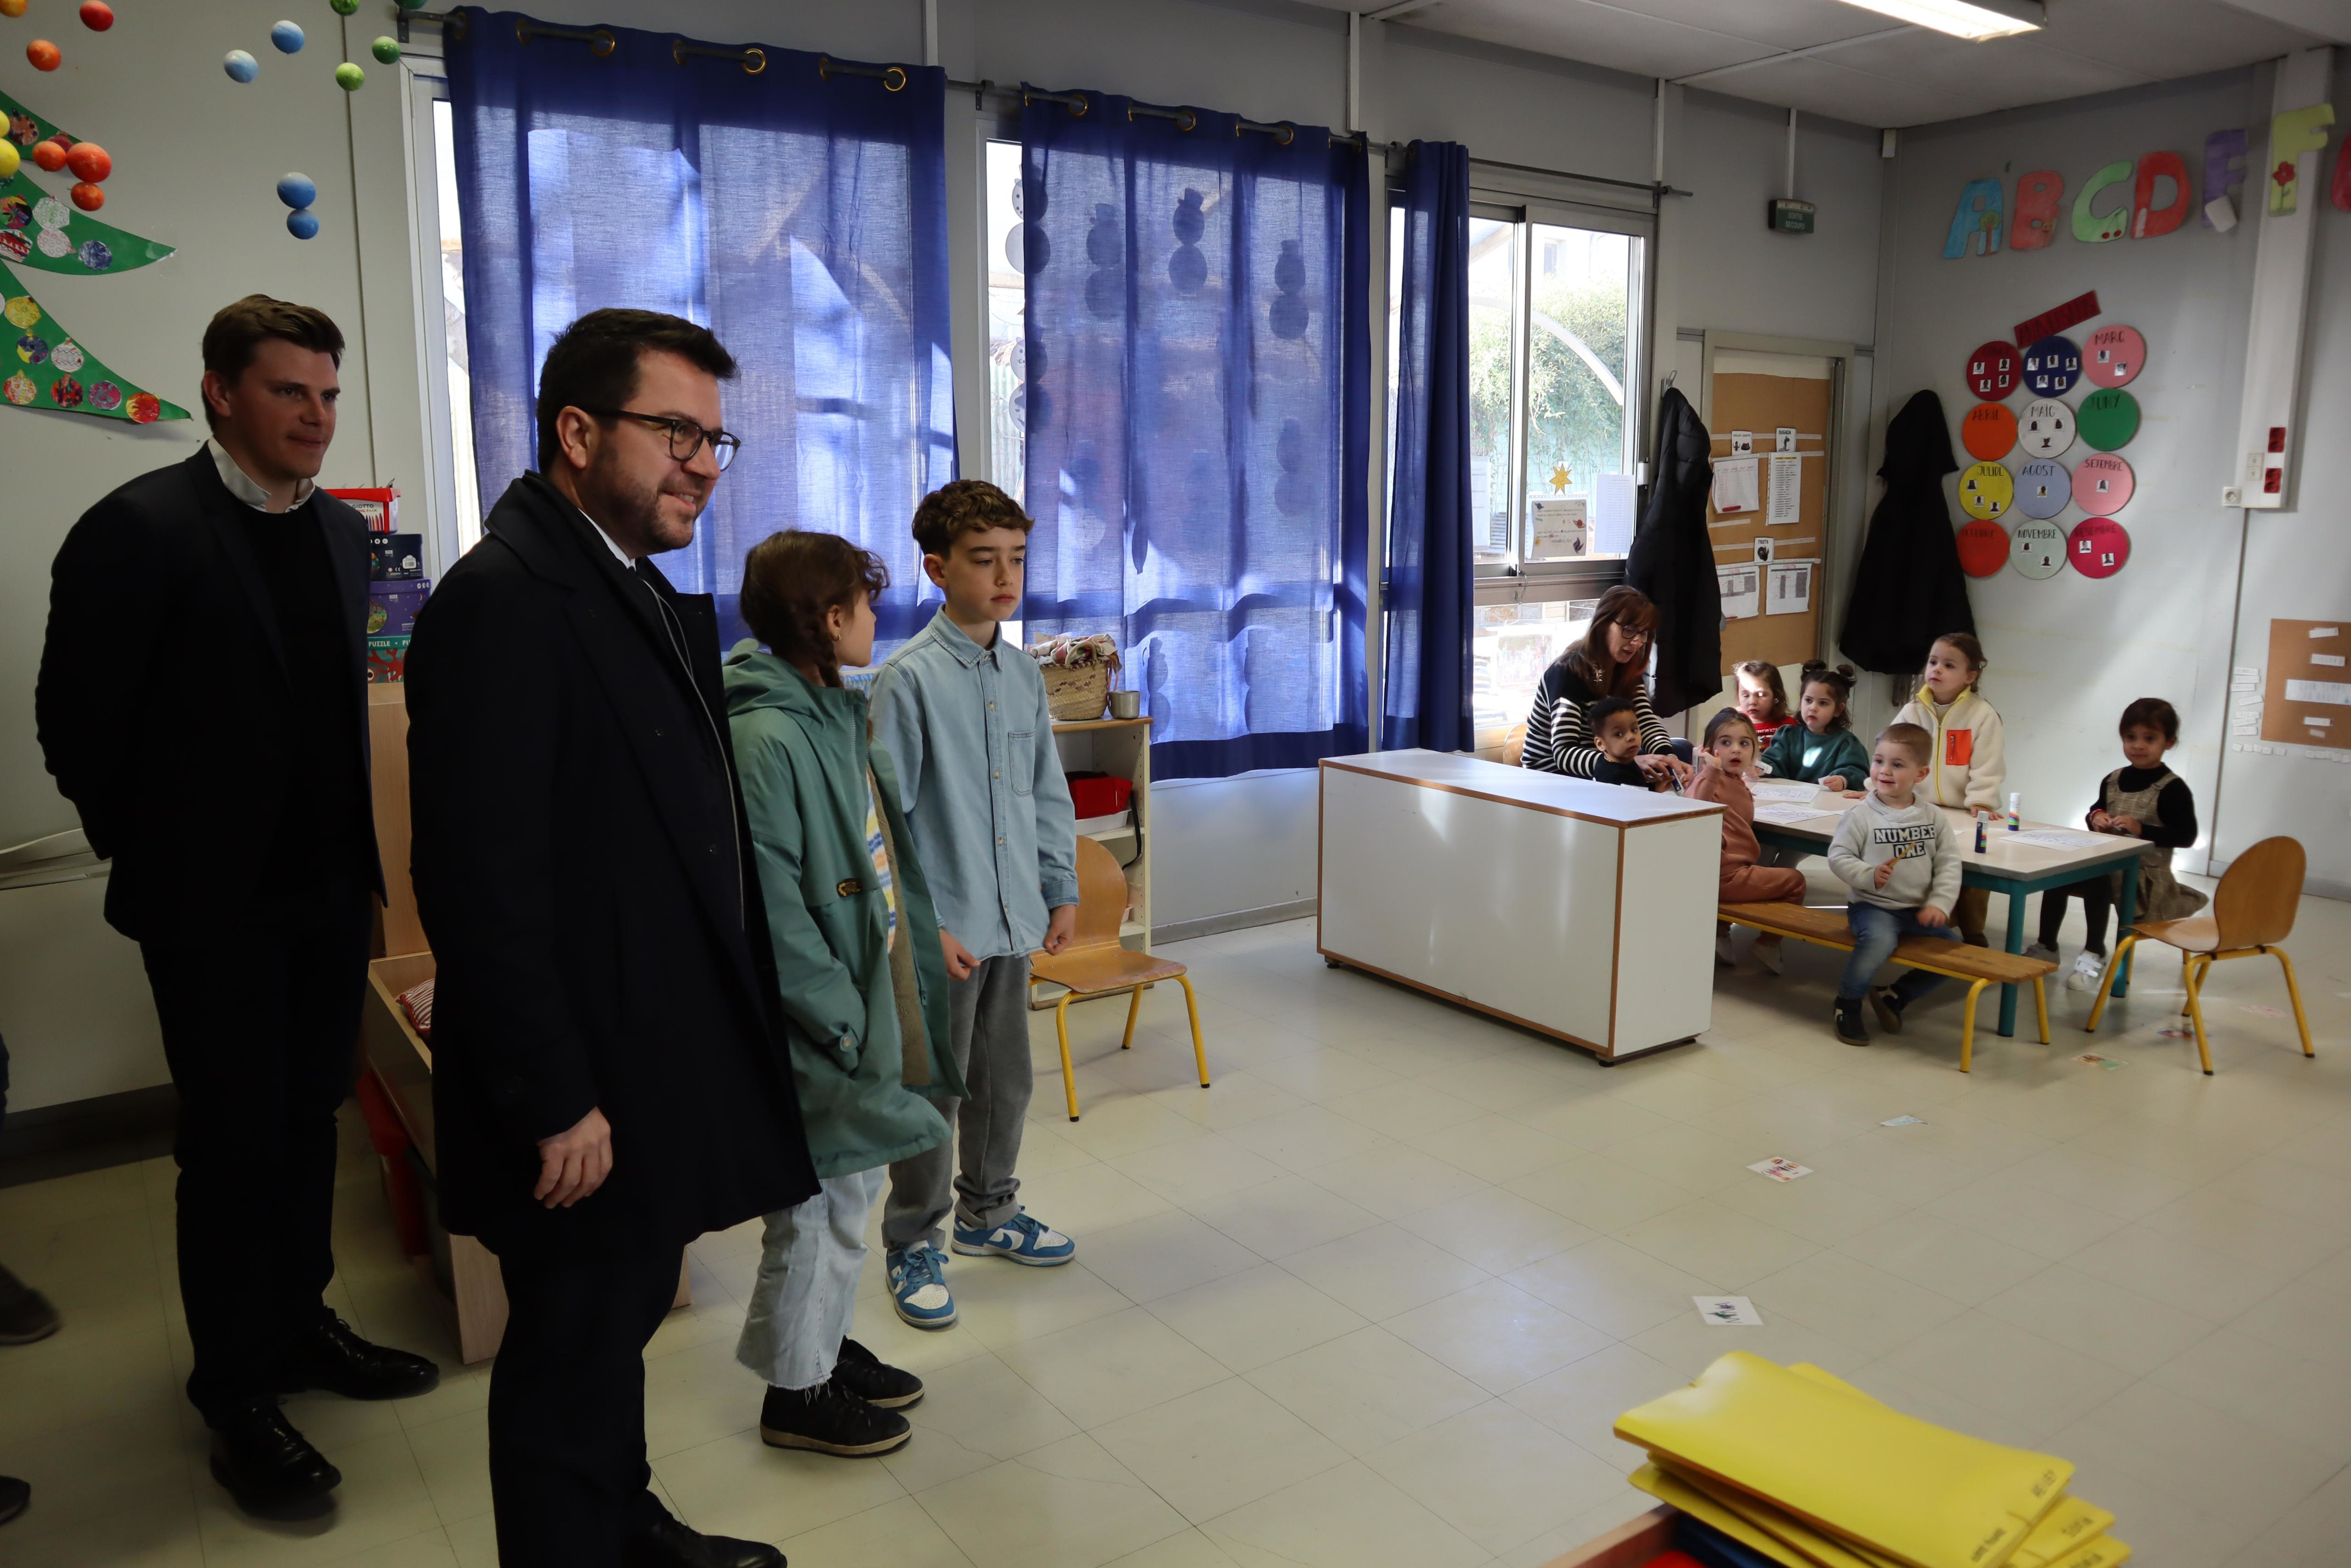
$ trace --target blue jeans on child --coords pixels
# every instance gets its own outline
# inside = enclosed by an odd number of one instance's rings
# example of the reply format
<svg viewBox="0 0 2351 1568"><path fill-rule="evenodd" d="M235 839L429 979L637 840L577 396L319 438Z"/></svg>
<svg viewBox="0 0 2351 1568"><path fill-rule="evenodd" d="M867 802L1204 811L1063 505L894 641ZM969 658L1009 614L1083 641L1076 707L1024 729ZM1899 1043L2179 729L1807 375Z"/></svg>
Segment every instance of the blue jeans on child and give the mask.
<svg viewBox="0 0 2351 1568"><path fill-rule="evenodd" d="M1917 909L1896 909L1855 901L1848 904L1848 916L1855 946L1842 975L1837 992L1840 1001L1864 998L1873 977L1903 937L1914 936L1959 941L1959 933L1952 925L1928 925L1917 920ZM1942 977L1914 969L1907 970L1891 988L1905 1007L1941 983Z"/></svg>

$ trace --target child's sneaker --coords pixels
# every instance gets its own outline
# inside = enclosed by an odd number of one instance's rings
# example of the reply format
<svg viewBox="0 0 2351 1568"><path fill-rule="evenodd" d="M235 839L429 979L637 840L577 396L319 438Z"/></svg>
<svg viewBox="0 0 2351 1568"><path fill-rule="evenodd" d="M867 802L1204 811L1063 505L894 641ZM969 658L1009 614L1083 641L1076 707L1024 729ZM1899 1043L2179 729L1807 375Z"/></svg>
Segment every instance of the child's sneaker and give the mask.
<svg viewBox="0 0 2351 1568"><path fill-rule="evenodd" d="M2085 951L2077 956L2073 969L2067 976L2064 982L2066 988L2077 991L2096 991L2104 977L2105 956Z"/></svg>
<svg viewBox="0 0 2351 1568"><path fill-rule="evenodd" d="M920 1401L925 1390L922 1380L912 1373L883 1364L872 1352L853 1340L844 1338L838 1351L833 1380L872 1406L886 1409L904 1408Z"/></svg>
<svg viewBox="0 0 2351 1568"><path fill-rule="evenodd" d="M1891 987L1874 988L1869 994L1869 1000L1881 1027L1889 1034L1899 1034L1902 1030L1905 1001Z"/></svg>
<svg viewBox="0 0 2351 1568"><path fill-rule="evenodd" d="M2060 954L2055 947L2037 941L2026 946L2022 956L2027 958L2049 962L2053 965L2060 961Z"/></svg>
<svg viewBox="0 0 2351 1568"><path fill-rule="evenodd" d="M1782 944L1777 941L1759 940L1751 948L1751 956L1761 969L1774 976L1784 975Z"/></svg>
<svg viewBox="0 0 2351 1568"><path fill-rule="evenodd" d="M907 1324L924 1329L945 1329L956 1321L956 1310L951 1292L944 1282L945 1259L926 1243L917 1243L906 1249L889 1252L886 1257L889 1288L896 1312Z"/></svg>
<svg viewBox="0 0 2351 1568"><path fill-rule="evenodd" d="M1847 998L1840 997L1834 1002L1834 1029L1837 1037L1843 1043L1863 1048L1871 1044L1871 1039L1863 1018L1863 1003L1861 998Z"/></svg>
<svg viewBox="0 0 2351 1568"><path fill-rule="evenodd" d="M1719 963L1723 966L1735 967L1736 963L1730 931L1724 929L1719 932L1715 946L1716 956Z"/></svg>
<svg viewBox="0 0 2351 1568"><path fill-rule="evenodd" d="M874 1406L848 1391L838 1373L827 1383L804 1391L768 1387L759 1422L761 1438L766 1445L849 1457L873 1457L903 1447L911 1437L911 1422L894 1411Z"/></svg>
<svg viewBox="0 0 2351 1568"><path fill-rule="evenodd" d="M1001 1256L1028 1266L1055 1266L1068 1262L1074 1255L1074 1241L1029 1217L1025 1211L1019 1211L998 1227L987 1228L966 1226L958 1219L952 1233L951 1249L956 1253L968 1256Z"/></svg>

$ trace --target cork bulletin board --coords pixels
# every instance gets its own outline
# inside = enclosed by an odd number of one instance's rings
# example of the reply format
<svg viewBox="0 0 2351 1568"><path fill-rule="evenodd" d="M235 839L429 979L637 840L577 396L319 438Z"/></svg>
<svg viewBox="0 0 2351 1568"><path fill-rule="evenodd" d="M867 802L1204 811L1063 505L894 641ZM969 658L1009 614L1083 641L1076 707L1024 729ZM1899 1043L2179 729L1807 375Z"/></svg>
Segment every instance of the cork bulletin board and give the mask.
<svg viewBox="0 0 2351 1568"><path fill-rule="evenodd" d="M2351 750L2351 622L2272 620L2262 715L2262 739L2272 742Z"/></svg>
<svg viewBox="0 0 2351 1568"><path fill-rule="evenodd" d="M1724 349L1715 353L1707 420L1714 464L1750 455L1758 466L1757 505L1752 511L1724 514L1708 497L1708 525L1718 568L1754 562L1757 538L1769 539L1773 562L1812 562L1805 609L1774 613L1773 576L1763 568L1756 568L1757 612L1727 621L1722 632L1723 672L1748 659L1763 659L1777 665L1802 664L1818 653L1823 586L1818 564L1827 558L1828 439L1834 410L1832 361L1819 357ZM1772 459L1792 455L1779 451L1779 432L1792 431L1792 449L1799 473L1794 522L1771 522L1770 478ZM1752 446L1749 454L1735 453L1734 434L1744 432ZM1789 603L1783 572L1779 604Z"/></svg>

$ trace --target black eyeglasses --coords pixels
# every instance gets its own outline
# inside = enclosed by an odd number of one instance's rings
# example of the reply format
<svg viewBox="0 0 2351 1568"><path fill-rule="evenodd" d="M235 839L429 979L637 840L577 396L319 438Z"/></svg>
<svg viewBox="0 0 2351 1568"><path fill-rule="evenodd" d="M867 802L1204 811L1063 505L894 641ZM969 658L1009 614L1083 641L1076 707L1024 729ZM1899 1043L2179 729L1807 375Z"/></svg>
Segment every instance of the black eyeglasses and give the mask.
<svg viewBox="0 0 2351 1568"><path fill-rule="evenodd" d="M649 414L629 410L582 407L582 412L602 418L630 418L667 432L670 455L681 464L692 461L707 443L711 447L718 469L723 472L730 465L741 445L739 437L723 431L706 431L693 420Z"/></svg>

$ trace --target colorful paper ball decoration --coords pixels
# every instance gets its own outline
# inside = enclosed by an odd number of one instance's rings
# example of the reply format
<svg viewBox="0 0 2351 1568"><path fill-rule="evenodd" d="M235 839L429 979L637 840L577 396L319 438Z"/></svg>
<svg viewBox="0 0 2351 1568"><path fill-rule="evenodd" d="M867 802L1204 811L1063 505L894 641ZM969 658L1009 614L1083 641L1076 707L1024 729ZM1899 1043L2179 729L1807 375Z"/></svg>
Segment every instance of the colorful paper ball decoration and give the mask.
<svg viewBox="0 0 2351 1568"><path fill-rule="evenodd" d="M358 8L358 0L330 0L331 8L339 15L348 16L355 14Z"/></svg>
<svg viewBox="0 0 2351 1568"><path fill-rule="evenodd" d="M364 71L359 65L350 62L345 62L336 67L334 78L338 85L348 92L357 90L363 85L365 78Z"/></svg>
<svg viewBox="0 0 2351 1568"><path fill-rule="evenodd" d="M287 229L298 239L308 240L316 236L319 230L319 221L313 212L305 206L289 212L287 220Z"/></svg>
<svg viewBox="0 0 2351 1568"><path fill-rule="evenodd" d="M2030 579L2043 580L2053 577L2064 569L2068 554L2067 531L2051 522L2030 520L2017 524L2011 531L2011 564L2017 571Z"/></svg>
<svg viewBox="0 0 2351 1568"><path fill-rule="evenodd" d="M2018 370L2016 348L2007 341L1995 340L1982 344L1969 357L1967 377L1970 389L1980 401L2002 401L2016 389Z"/></svg>
<svg viewBox="0 0 2351 1568"><path fill-rule="evenodd" d="M52 137L35 143L32 150L34 161L38 167L47 172L54 172L65 168L69 150Z"/></svg>
<svg viewBox="0 0 2351 1568"><path fill-rule="evenodd" d="M2110 517L2128 504L2135 487L2135 475L2126 462L2115 455L2100 453L2085 457L2076 466L2073 476L2074 503L2084 512L2094 517Z"/></svg>
<svg viewBox="0 0 2351 1568"><path fill-rule="evenodd" d="M317 197L317 187L311 177L298 172L290 172L281 176L276 187L277 196L287 207L298 210L309 207L315 204Z"/></svg>
<svg viewBox="0 0 2351 1568"><path fill-rule="evenodd" d="M281 19L272 26L269 35L272 45L281 52L288 55L300 51L306 44L305 31L292 20Z"/></svg>
<svg viewBox="0 0 2351 1568"><path fill-rule="evenodd" d="M78 17L86 27L94 32L106 32L114 25L115 16L111 6L103 0L84 0L78 8Z"/></svg>
<svg viewBox="0 0 2351 1568"><path fill-rule="evenodd" d="M0 16L11 18L20 17L25 15L27 8L27 0L0 0Z"/></svg>
<svg viewBox="0 0 2351 1568"><path fill-rule="evenodd" d="M112 172L111 157L99 145L84 141L78 143L68 152L66 162L68 168L80 180L93 183L102 183Z"/></svg>
<svg viewBox="0 0 2351 1568"><path fill-rule="evenodd" d="M1986 462L2005 457L2015 444L2018 426L2016 417L2002 402L1989 402L1979 403L1963 417L1961 431L1963 446L1972 455Z"/></svg>
<svg viewBox="0 0 2351 1568"><path fill-rule="evenodd" d="M2071 501L2072 477L2062 465L2047 458L2036 458L2023 463L2015 470L2016 508L2031 518L2044 519L2055 517Z"/></svg>
<svg viewBox="0 0 2351 1568"><path fill-rule="evenodd" d="M395 38L385 36L377 37L371 46L371 52L377 60L385 64L396 63L402 57L402 47Z"/></svg>
<svg viewBox="0 0 2351 1568"><path fill-rule="evenodd" d="M2129 383L2143 368L2147 349L2143 337L2135 328L2125 325L2100 328L2087 340L2085 377L2100 387L2117 388Z"/></svg>
<svg viewBox="0 0 2351 1568"><path fill-rule="evenodd" d="M2111 452L2127 444L2140 425L2141 413L2133 394L2117 388L2103 388L2085 396L2077 412L2077 421L2083 439L2097 451Z"/></svg>
<svg viewBox="0 0 2351 1568"><path fill-rule="evenodd" d="M92 183L84 182L77 183L70 188L69 194L75 204L84 211L95 212L104 205L105 196L101 187Z"/></svg>
<svg viewBox="0 0 2351 1568"><path fill-rule="evenodd" d="M2011 554L2010 537L1999 523L1979 519L1968 522L1958 530L1957 544L1960 564L1968 575L1980 578L1994 575L2007 563Z"/></svg>
<svg viewBox="0 0 2351 1568"><path fill-rule="evenodd" d="M2075 434L2075 420L2072 409L2056 400L2037 400L2028 403L2020 424L2020 445L2027 456L2053 458L2062 455L2072 445Z"/></svg>
<svg viewBox="0 0 2351 1568"><path fill-rule="evenodd" d="M36 39L26 46L26 57L36 69L45 72L54 71L59 68L62 58L61 51L56 44L47 39Z"/></svg>
<svg viewBox="0 0 2351 1568"><path fill-rule="evenodd" d="M20 166L21 156L15 142L0 137L0 182L13 178Z"/></svg>
<svg viewBox="0 0 2351 1568"><path fill-rule="evenodd" d="M2041 397L2059 397L2071 389L2081 375L2082 355L2076 345L2067 338L2053 335L2038 340L2024 350L2022 361L2023 382L2028 390Z"/></svg>
<svg viewBox="0 0 2351 1568"><path fill-rule="evenodd" d="M252 83L257 77L257 61L249 52L240 49L228 52L224 57L223 66L225 72L232 80L241 84Z"/></svg>
<svg viewBox="0 0 2351 1568"><path fill-rule="evenodd" d="M2106 517L2092 517L2076 525L2069 536L2066 559L2078 573L2095 580L2114 576L2127 563L2131 545L2126 530Z"/></svg>
<svg viewBox="0 0 2351 1568"><path fill-rule="evenodd" d="M1964 470L1959 478L1959 497L1961 507L1971 517L1987 521L1995 521L2009 510L2013 502L2014 491L2012 476L2002 465L1993 462L1980 462Z"/></svg>

